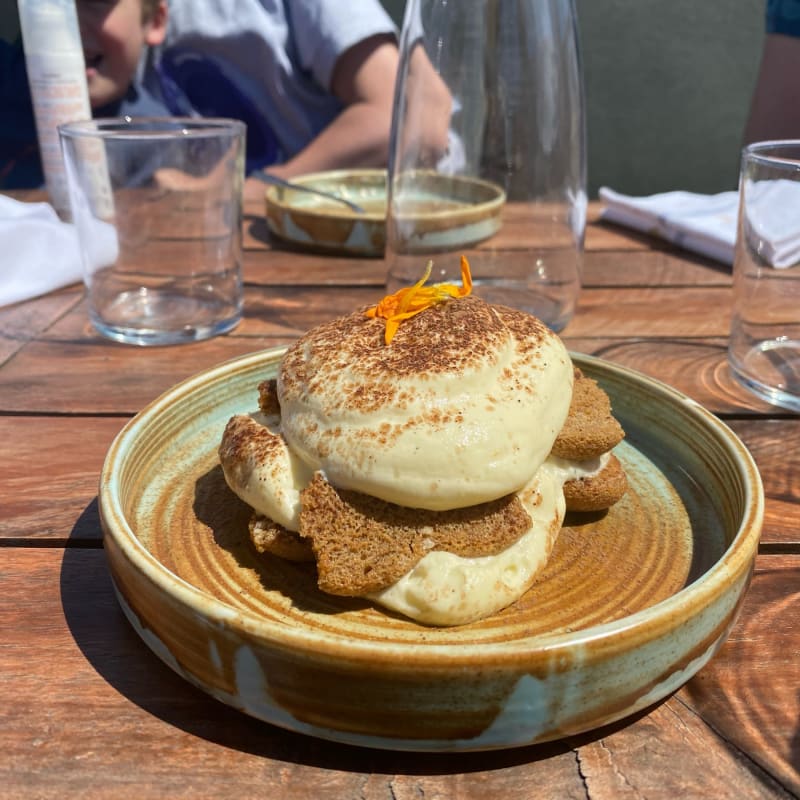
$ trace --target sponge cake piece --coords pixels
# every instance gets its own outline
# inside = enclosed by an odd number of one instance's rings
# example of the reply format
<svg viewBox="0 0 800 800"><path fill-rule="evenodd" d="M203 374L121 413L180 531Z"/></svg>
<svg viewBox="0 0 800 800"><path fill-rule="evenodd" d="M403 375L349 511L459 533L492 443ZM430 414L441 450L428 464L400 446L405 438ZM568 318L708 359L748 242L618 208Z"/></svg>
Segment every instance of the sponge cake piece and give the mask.
<svg viewBox="0 0 800 800"><path fill-rule="evenodd" d="M615 455L611 454L605 466L595 475L575 479L565 482L563 488L567 511L576 512L585 512L602 511L611 507L621 499L627 490L627 477L620 461Z"/></svg>
<svg viewBox="0 0 800 800"><path fill-rule="evenodd" d="M408 572L429 552L443 550L467 558L494 555L511 545L531 528L531 520L517 496L511 495L480 505L440 512L409 508L386 502L361 493L334 489L320 473L316 473L308 487L303 491L300 533L311 541L318 568L318 585L325 592L338 595L361 596L380 590L395 582Z"/></svg>
<svg viewBox="0 0 800 800"><path fill-rule="evenodd" d="M582 461L594 458L608 452L624 438L624 432L618 421L613 417L610 401L604 390L592 379L584 375L579 368L575 368L572 398L566 420L553 444L551 455L569 460Z"/></svg>
<svg viewBox="0 0 800 800"><path fill-rule="evenodd" d="M581 462L604 456L606 462L597 473L565 482L563 489L568 511L599 511L609 508L621 499L627 488L627 478L620 462L610 451L624 438L624 431L613 415L609 398L597 382L583 374L580 369L575 368L572 399L566 421L553 445L551 456Z"/></svg>

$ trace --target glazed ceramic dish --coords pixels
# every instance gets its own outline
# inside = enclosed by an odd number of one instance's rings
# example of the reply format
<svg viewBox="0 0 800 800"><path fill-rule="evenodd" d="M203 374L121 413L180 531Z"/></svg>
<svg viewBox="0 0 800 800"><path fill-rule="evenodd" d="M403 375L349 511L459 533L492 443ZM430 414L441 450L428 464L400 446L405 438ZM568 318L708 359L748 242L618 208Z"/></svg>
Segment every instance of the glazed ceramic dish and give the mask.
<svg viewBox="0 0 800 800"><path fill-rule="evenodd" d="M618 720L667 696L700 670L718 650L733 625L751 575L763 517L763 490L753 459L735 435L711 414L678 392L625 368L576 354L574 361L605 388L628 436L616 451L629 476L630 490L607 515L569 515L545 572L516 604L482 622L446 629L424 627L358 600L328 596L317 591L313 566L259 558L248 545L248 508L226 487L215 451L229 416L257 409L257 383L275 374L283 350L271 350L230 361L179 384L145 408L119 433L108 454L101 477L100 506L106 551L119 600L131 624L151 649L180 675L227 704L281 727L341 742L392 749L455 751L511 747L564 737Z"/></svg>
<svg viewBox="0 0 800 800"><path fill-rule="evenodd" d="M332 194L359 205L365 213L357 212L334 200L306 191L271 185L265 190L266 218L270 233L296 246L329 252L372 257L383 257L386 239L387 180L385 170L342 170L310 174L292 179L294 184ZM410 252L469 246L489 237L498 230L505 196L501 188L489 182L461 176L444 176L433 173L414 173L413 190L406 193L402 223L411 225L415 233L409 245Z"/></svg>

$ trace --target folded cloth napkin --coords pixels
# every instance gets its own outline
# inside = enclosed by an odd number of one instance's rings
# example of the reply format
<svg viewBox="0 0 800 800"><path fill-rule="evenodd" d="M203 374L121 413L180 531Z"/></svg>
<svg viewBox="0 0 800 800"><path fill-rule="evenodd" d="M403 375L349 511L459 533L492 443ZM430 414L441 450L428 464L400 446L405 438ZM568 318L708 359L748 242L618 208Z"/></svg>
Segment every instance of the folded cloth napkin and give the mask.
<svg viewBox="0 0 800 800"><path fill-rule="evenodd" d="M658 236L686 249L732 265L736 234L738 203L738 192L731 191L708 195L679 191L666 192L645 197L632 197L617 192L607 187L599 189L599 197L605 204L602 214L602 219Z"/></svg>
<svg viewBox="0 0 800 800"><path fill-rule="evenodd" d="M784 179L752 181L745 185L746 208L745 233L750 245L766 263L776 268L786 268L796 265L800 260L800 182Z"/></svg>
<svg viewBox="0 0 800 800"><path fill-rule="evenodd" d="M42 202L34 203L22 202L0 194L0 307L38 296L81 280L85 269L93 271L114 263L118 256L117 232L113 224L93 218L87 222L91 229L86 244L86 252L82 255L76 226L62 221L50 204Z"/></svg>
<svg viewBox="0 0 800 800"><path fill-rule="evenodd" d="M61 221L51 205L44 202L32 203L19 201L0 194L0 286L0 307L44 294L50 291L80 280L83 270L76 229L74 225Z"/></svg>

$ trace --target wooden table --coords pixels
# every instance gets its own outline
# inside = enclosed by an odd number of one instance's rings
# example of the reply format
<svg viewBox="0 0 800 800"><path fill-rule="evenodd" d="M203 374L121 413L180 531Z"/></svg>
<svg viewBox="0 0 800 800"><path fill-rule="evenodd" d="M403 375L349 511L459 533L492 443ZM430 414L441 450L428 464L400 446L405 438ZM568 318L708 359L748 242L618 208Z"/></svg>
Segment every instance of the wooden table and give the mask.
<svg viewBox="0 0 800 800"><path fill-rule="evenodd" d="M258 207L246 216L246 319L232 334L202 343L144 350L104 341L89 328L82 288L77 285L0 311L0 546L0 797L269 798L530 798L751 798L800 796L800 417L761 404L735 385L725 365L731 291L730 270L641 236L599 224L592 206L585 262L585 284L577 314L562 336L569 347L632 367L683 390L727 422L750 448L762 472L767 497L766 520L755 575L740 617L725 647L693 680L666 701L620 724L564 741L514 750L462 755L426 755L363 750L287 732L243 715L190 686L156 658L132 630L115 601L102 547L96 497L98 476L107 447L127 419L178 380L231 357L291 341L310 326L382 296L382 263L272 250Z"/></svg>

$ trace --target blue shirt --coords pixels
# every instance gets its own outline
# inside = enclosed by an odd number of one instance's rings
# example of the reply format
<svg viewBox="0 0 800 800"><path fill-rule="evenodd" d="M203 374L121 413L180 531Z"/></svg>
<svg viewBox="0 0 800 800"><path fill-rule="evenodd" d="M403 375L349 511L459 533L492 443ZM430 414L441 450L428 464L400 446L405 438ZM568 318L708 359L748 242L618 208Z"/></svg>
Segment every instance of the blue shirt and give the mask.
<svg viewBox="0 0 800 800"><path fill-rule="evenodd" d="M34 116L29 91L21 38L12 43L0 40L0 189L30 188L42 186L44 181L38 148Z"/></svg>
<svg viewBox="0 0 800 800"><path fill-rule="evenodd" d="M800 33L800 0L768 0L766 12L766 32L781 34L798 37Z"/></svg>
<svg viewBox="0 0 800 800"><path fill-rule="evenodd" d="M170 0L166 39L145 70L144 82L155 96L160 93L173 114L234 117L247 123L246 171L290 159L320 133L341 112L341 104L331 91L332 74L339 58L347 49L376 34L397 35L394 23L377 0L234 0Z"/></svg>

